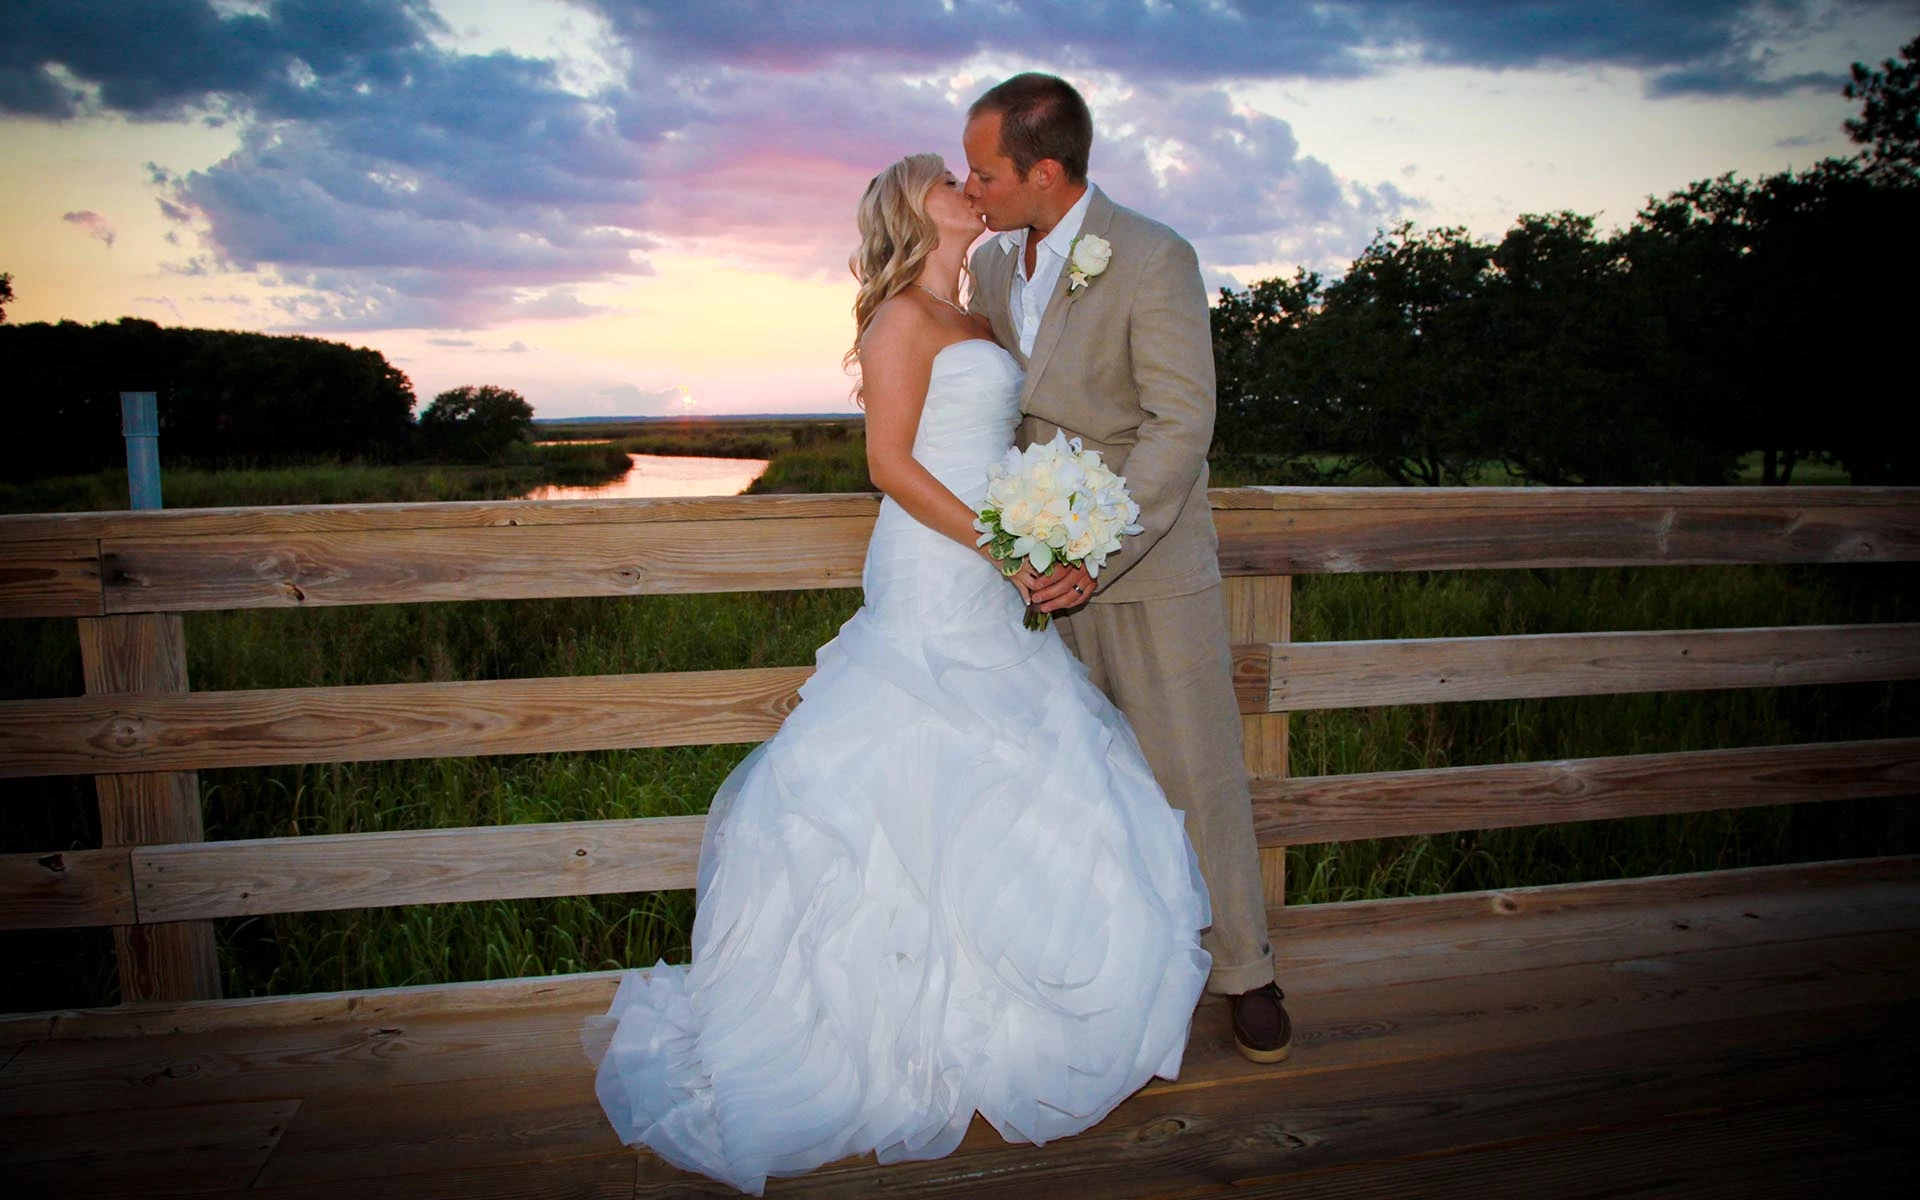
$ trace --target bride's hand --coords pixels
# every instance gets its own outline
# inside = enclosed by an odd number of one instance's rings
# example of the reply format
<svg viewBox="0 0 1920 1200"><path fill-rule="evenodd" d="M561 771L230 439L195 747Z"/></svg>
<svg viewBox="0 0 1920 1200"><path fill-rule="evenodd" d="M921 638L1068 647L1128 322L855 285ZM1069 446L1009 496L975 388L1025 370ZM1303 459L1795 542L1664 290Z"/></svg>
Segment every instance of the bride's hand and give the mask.
<svg viewBox="0 0 1920 1200"><path fill-rule="evenodd" d="M1019 592L1024 603L1032 604L1034 591L1043 584L1044 577L1034 570L1030 563L1023 563L1018 571L1009 578Z"/></svg>

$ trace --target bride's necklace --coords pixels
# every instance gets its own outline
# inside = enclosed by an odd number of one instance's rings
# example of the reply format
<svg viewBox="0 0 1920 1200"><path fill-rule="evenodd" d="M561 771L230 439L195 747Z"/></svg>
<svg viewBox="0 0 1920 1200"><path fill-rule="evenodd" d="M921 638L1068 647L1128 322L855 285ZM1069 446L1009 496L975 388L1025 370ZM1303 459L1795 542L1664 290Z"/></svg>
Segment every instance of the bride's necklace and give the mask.
<svg viewBox="0 0 1920 1200"><path fill-rule="evenodd" d="M913 285L946 306L963 316L970 316L966 309L929 288L915 281Z"/></svg>

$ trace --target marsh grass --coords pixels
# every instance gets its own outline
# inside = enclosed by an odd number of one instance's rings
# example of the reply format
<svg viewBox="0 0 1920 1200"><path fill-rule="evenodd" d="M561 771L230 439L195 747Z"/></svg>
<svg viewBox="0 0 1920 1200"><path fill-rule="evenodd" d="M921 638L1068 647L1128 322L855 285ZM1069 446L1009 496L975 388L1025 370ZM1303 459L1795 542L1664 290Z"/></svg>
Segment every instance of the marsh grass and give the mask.
<svg viewBox="0 0 1920 1200"><path fill-rule="evenodd" d="M748 494L865 492L875 490L868 474L863 435L799 446L772 459L767 469L747 489Z"/></svg>
<svg viewBox="0 0 1920 1200"><path fill-rule="evenodd" d="M186 624L192 686L208 690L804 665L858 605L856 590L727 595L503 601L189 614ZM1315 576L1296 579L1293 631L1299 640L1475 635L1920 620L1915 567L1899 566L1680 567ZM1306 775L1913 734L1920 684L1851 685L1391 707L1298 714L1292 720L1291 770ZM216 921L227 996L265 995L593 970L686 959L693 898L689 891L287 914ZM207 837L226 839L634 817L701 812L745 745L201 771ZM1908 803L1868 800L1289 848L1289 902L1299 903L1559 882L1920 850L1920 830ZM116 1002L108 930L53 930L5 936L6 1011ZM92 780L75 778L0 783L0 852L38 852L99 845ZM0 696L77 695L83 688L71 621L0 621ZM864 459L856 438L798 448L775 459L774 481L832 482L818 490L865 490L844 480Z"/></svg>
<svg viewBox="0 0 1920 1200"><path fill-rule="evenodd" d="M624 451L609 445L527 446L514 454L523 460L494 465L416 463L395 465L329 462L277 467L208 468L167 464L162 471L163 498L167 508L197 508L263 505L455 501L512 499L543 485L588 486L619 478L632 466ZM56 477L22 483L0 482L0 513L125 510L129 491L124 468L81 476Z"/></svg>
<svg viewBox="0 0 1920 1200"><path fill-rule="evenodd" d="M862 423L857 412L844 417L755 420L720 420L692 417L674 420L572 423L563 420L537 423L539 438L552 440L606 439L624 453L771 459L795 449L860 436Z"/></svg>

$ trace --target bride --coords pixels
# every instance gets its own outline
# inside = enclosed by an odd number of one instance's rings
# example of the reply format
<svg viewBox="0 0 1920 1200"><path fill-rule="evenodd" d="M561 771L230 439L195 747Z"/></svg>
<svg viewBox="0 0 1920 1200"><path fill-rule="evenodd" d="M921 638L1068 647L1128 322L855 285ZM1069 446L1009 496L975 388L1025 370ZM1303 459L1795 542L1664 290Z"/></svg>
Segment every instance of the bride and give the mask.
<svg viewBox="0 0 1920 1200"><path fill-rule="evenodd" d="M956 302L966 253L983 225L936 154L897 161L873 180L858 208L856 345L871 478L885 493L863 567L864 604L821 649L797 711L730 774L712 801L698 872L691 966L625 972L609 1010L582 1032L601 1104L621 1140L750 1193L838 1158L875 1150L881 1163L949 1154L977 1111L1007 1140L1040 1143L1088 1129L1151 1077L1176 1078L1210 959L1198 941L1211 916L1182 815L1167 804L1128 725L1054 631L1024 629L1025 598L974 542L987 471L1012 444L1022 380L1016 361Z"/></svg>

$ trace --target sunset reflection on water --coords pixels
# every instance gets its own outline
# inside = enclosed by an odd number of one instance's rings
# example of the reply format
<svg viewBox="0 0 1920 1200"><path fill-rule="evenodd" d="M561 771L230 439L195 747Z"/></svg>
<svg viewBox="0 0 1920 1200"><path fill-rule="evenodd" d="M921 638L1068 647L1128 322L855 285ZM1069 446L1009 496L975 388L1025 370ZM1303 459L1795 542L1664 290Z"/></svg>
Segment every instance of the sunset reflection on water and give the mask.
<svg viewBox="0 0 1920 1200"><path fill-rule="evenodd" d="M727 496L739 494L768 467L768 460L752 459L628 454L633 466L625 476L609 484L589 487L544 486L527 493L525 499L606 499L652 497Z"/></svg>

